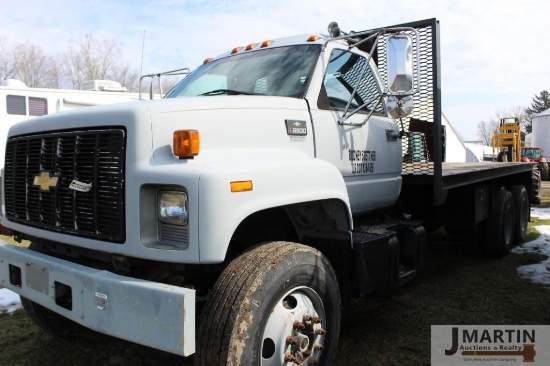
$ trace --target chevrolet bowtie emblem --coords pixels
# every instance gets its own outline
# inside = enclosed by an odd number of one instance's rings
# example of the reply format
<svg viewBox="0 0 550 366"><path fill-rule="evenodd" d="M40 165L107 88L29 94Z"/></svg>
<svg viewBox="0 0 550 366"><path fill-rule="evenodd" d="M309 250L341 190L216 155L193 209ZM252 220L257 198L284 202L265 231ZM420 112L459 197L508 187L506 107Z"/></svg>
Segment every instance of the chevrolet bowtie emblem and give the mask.
<svg viewBox="0 0 550 366"><path fill-rule="evenodd" d="M39 175L34 177L33 185L40 186L40 190L43 191L49 191L51 187L56 187L58 182L58 177L50 175L50 172L44 171Z"/></svg>

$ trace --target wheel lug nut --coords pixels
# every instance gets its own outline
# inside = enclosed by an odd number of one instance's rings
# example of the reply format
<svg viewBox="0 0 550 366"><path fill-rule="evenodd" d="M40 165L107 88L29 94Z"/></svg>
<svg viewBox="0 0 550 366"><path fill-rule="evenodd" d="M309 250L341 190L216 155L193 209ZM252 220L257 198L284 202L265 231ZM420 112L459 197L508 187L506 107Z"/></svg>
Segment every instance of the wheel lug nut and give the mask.
<svg viewBox="0 0 550 366"><path fill-rule="evenodd" d="M294 338L292 336L288 336L286 339L286 344L289 345L293 345L298 343L298 341Z"/></svg>
<svg viewBox="0 0 550 366"><path fill-rule="evenodd" d="M319 328L315 330L315 334L320 335L324 335L326 334L326 330L322 328Z"/></svg>
<svg viewBox="0 0 550 366"><path fill-rule="evenodd" d="M305 325L297 320L293 323L294 328L297 329L305 329Z"/></svg>
<svg viewBox="0 0 550 366"><path fill-rule="evenodd" d="M293 362L298 363L298 361L290 352L286 354L285 353L284 362Z"/></svg>
<svg viewBox="0 0 550 366"><path fill-rule="evenodd" d="M316 348L320 351L321 351L325 350L325 346L321 345L317 345Z"/></svg>
<svg viewBox="0 0 550 366"><path fill-rule="evenodd" d="M317 360L313 359L309 360L308 361L308 365L319 365L319 362Z"/></svg>
<svg viewBox="0 0 550 366"><path fill-rule="evenodd" d="M304 318L305 321L311 321L316 324L323 322L321 321L323 320L319 317L311 315L305 315Z"/></svg>

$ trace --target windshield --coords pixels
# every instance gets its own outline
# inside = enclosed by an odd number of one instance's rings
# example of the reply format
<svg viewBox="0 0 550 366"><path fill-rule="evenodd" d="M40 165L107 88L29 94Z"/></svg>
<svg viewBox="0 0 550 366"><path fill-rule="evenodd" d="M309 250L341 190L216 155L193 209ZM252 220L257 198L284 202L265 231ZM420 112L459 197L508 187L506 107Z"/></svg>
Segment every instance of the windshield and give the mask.
<svg viewBox="0 0 550 366"><path fill-rule="evenodd" d="M541 153L540 149L536 149L527 148L523 149L522 150L522 157L526 157L530 159L537 159L541 157Z"/></svg>
<svg viewBox="0 0 550 366"><path fill-rule="evenodd" d="M272 96L303 97L305 92L309 75L321 50L321 45L314 44L274 48L248 52L215 60L201 66L183 80L165 97L174 98L191 96L250 94L268 95Z"/></svg>

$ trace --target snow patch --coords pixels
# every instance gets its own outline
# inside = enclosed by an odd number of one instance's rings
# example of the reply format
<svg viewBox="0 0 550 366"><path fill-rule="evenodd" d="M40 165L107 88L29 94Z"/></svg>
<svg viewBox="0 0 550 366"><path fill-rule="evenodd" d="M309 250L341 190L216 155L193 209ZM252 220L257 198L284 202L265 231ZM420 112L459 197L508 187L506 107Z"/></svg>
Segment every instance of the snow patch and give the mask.
<svg viewBox="0 0 550 366"><path fill-rule="evenodd" d="M541 234L538 238L530 242L522 244L511 251L518 254L529 253L537 253L550 257L550 229L550 225L542 225L536 226L536 230ZM549 258L539 263L518 267L518 273L521 277L529 279L533 282L541 284L546 286L550 286L550 258ZM550 219L550 208L531 208L531 216L536 217L542 220Z"/></svg>
<svg viewBox="0 0 550 366"><path fill-rule="evenodd" d="M0 314L12 314L16 310L22 307L19 295L3 287L0 291Z"/></svg>

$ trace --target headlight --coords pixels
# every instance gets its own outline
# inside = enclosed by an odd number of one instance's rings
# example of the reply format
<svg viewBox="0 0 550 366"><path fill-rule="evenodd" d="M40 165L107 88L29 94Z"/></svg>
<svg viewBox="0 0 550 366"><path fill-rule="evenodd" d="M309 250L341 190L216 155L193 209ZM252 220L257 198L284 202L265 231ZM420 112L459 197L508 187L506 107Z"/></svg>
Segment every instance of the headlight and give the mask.
<svg viewBox="0 0 550 366"><path fill-rule="evenodd" d="M159 204L159 218L161 222L169 224L180 225L186 225L188 221L188 208L187 195L185 192L173 191L161 191L159 194L158 206Z"/></svg>

